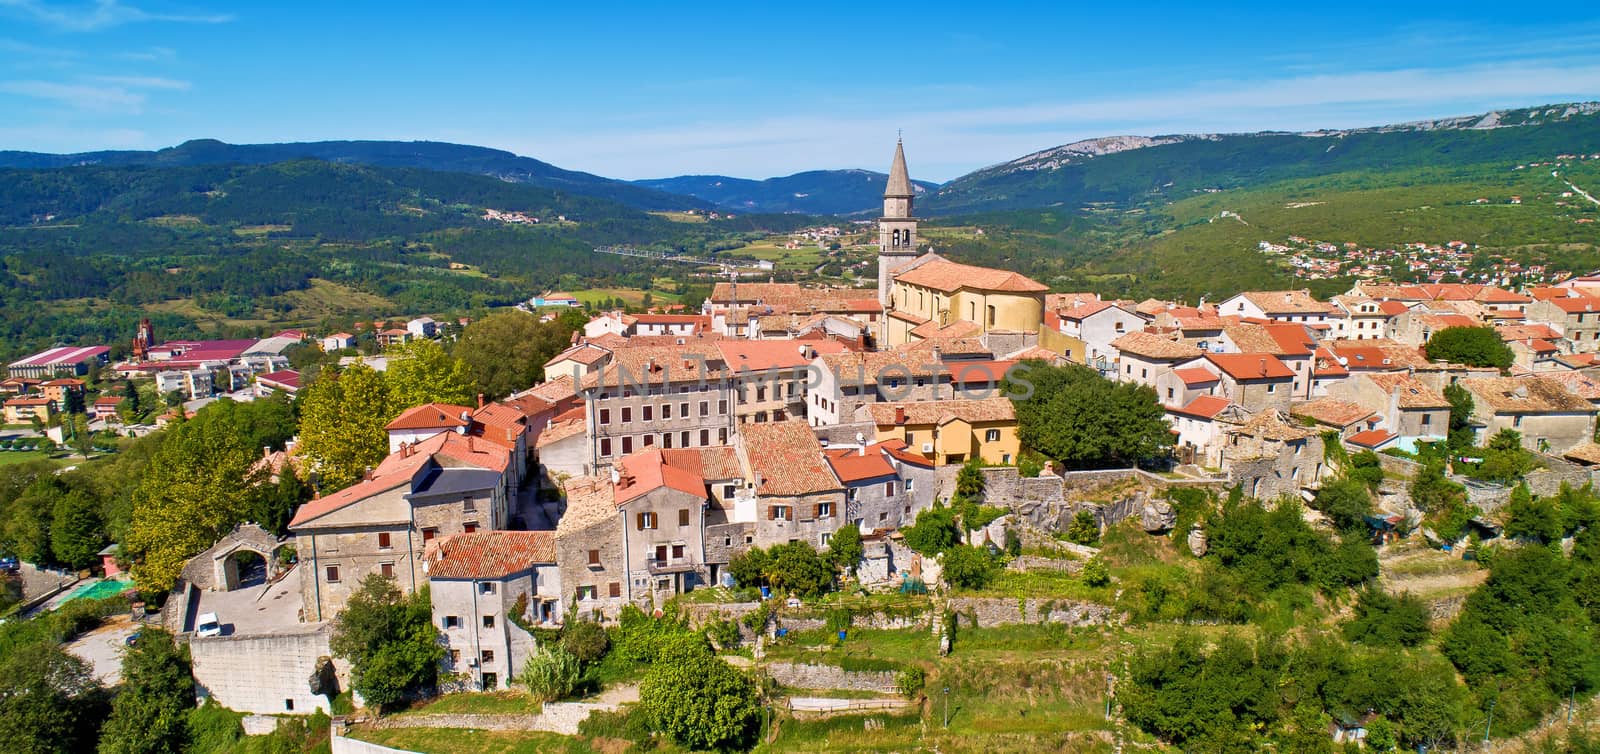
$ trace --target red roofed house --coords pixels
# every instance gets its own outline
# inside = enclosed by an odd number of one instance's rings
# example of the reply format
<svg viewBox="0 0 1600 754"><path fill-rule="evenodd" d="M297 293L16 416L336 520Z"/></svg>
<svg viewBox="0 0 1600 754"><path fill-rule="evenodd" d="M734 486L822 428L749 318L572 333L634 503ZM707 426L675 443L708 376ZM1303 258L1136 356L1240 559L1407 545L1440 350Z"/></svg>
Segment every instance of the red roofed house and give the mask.
<svg viewBox="0 0 1600 754"><path fill-rule="evenodd" d="M742 466L746 471L746 481L754 495L754 543L761 546L800 540L821 548L826 546L833 533L848 523L845 507L845 489L824 457L820 443L805 421L793 420L782 422L742 424L734 445ZM736 521L745 518L743 510L736 510Z"/></svg>
<svg viewBox="0 0 1600 754"><path fill-rule="evenodd" d="M421 441L443 432L456 432L464 434L471 425L473 409L466 406L431 403L406 410L386 425L391 453L399 451L402 445Z"/></svg>
<svg viewBox="0 0 1600 754"><path fill-rule="evenodd" d="M1218 304L1216 308L1219 315L1251 318L1270 319L1285 322L1295 322L1316 325L1332 325L1334 310L1328 303L1319 301L1310 295L1309 290L1259 291L1242 292Z"/></svg>
<svg viewBox="0 0 1600 754"><path fill-rule="evenodd" d="M1178 367L1181 369L1202 368L1218 377L1218 384L1212 394L1226 398L1252 413L1271 408L1287 411L1294 394L1295 372L1270 353L1210 353Z"/></svg>
<svg viewBox="0 0 1600 754"><path fill-rule="evenodd" d="M265 397L277 392L281 392L291 396L295 396L300 388L300 373L293 370L285 370L258 375L256 377L256 393L258 397Z"/></svg>
<svg viewBox="0 0 1600 754"><path fill-rule="evenodd" d="M1531 323L1545 323L1561 333L1579 353L1600 351L1600 299L1586 296L1552 298L1527 305L1527 321Z"/></svg>
<svg viewBox="0 0 1600 754"><path fill-rule="evenodd" d="M835 475L846 488L845 518L869 534L876 530L896 529L913 524L916 514L931 504L936 482L933 463L919 454L905 453L903 443L892 441L825 450L826 459Z"/></svg>
<svg viewBox="0 0 1600 754"><path fill-rule="evenodd" d="M977 324L986 332L1038 332L1043 323L1043 300L1048 287L1015 272L953 263L929 252L894 269L885 302L887 325L883 345L889 346L911 342L909 330L930 320L942 326L961 320Z"/></svg>
<svg viewBox="0 0 1600 754"><path fill-rule="evenodd" d="M394 579L404 591L413 591L428 578L421 561L428 543L441 536L505 528L508 522L505 483L506 453L495 453L490 445L446 432L417 445L407 445L389 457L367 478L346 488L301 504L289 524L301 566L309 569L302 581L303 620L310 622L326 621L336 615L365 576L375 573Z"/></svg>
<svg viewBox="0 0 1600 754"><path fill-rule="evenodd" d="M1181 463L1192 463L1210 467L1221 466L1221 448L1226 428L1242 424L1249 419L1249 414L1227 399L1209 395L1201 395L1181 406L1169 404L1166 408L1166 417L1175 435L1175 451Z"/></svg>
<svg viewBox="0 0 1600 754"><path fill-rule="evenodd" d="M517 620L536 625L559 625L564 597L557 563L554 531L493 531L444 537L427 551L424 568L428 579L432 612L447 646L446 671L463 674L479 690L507 689L537 646L533 637L510 618L520 605L523 611Z"/></svg>
<svg viewBox="0 0 1600 754"><path fill-rule="evenodd" d="M1100 370L1105 375L1115 368L1118 351L1111 343L1128 334L1143 330L1147 323L1145 318L1132 309L1123 307L1111 302L1100 301L1059 312L1060 330L1063 334L1082 340L1085 345L1085 363Z"/></svg>
<svg viewBox="0 0 1600 754"><path fill-rule="evenodd" d="M12 398L4 401L3 408L4 420L6 424L15 425L29 424L35 417L41 422L47 422L56 413L56 404L49 399L41 396L24 397Z"/></svg>
<svg viewBox="0 0 1600 754"><path fill-rule="evenodd" d="M97 398L89 409L90 419L103 420L116 416L119 405L125 400L125 396L115 395L104 395Z"/></svg>
<svg viewBox="0 0 1600 754"><path fill-rule="evenodd" d="M1350 379L1330 390L1330 397L1356 404L1379 415L1385 428L1399 436L1401 444L1410 449L1416 440L1430 440L1444 438L1449 432L1449 403L1440 392L1429 387L1407 372L1360 372L1352 375Z"/></svg>

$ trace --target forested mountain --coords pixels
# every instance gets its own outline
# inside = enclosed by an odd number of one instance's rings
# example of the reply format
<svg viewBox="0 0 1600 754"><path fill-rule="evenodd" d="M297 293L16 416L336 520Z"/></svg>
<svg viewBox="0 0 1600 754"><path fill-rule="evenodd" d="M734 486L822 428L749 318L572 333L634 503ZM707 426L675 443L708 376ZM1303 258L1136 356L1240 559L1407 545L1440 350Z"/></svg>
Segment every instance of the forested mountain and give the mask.
<svg viewBox="0 0 1600 754"><path fill-rule="evenodd" d="M1564 152L1600 152L1600 103L1590 102L1491 112L1474 116L1359 129L1297 133L1274 132L1102 138L1051 148L957 178L942 186L918 206L924 214L939 215L1050 207L1076 210L1098 202L1120 205L1165 204L1202 193L1361 170L1396 170L1550 158Z"/></svg>
<svg viewBox="0 0 1600 754"><path fill-rule="evenodd" d="M691 175L634 181L635 184L672 193L695 197L731 210L766 212L802 212L812 214L849 214L861 212L876 212L881 208L883 191L887 180L887 174L864 170L817 170L761 180L743 179L717 175ZM920 193L938 189L938 184L924 181L914 181Z"/></svg>
<svg viewBox="0 0 1600 754"><path fill-rule="evenodd" d="M166 334L190 333L196 322L210 320L249 334L274 325L410 313L468 312L517 302L548 287L650 289L689 278L686 264L664 270L644 260L592 252L596 246L621 245L702 255L741 245L740 237L790 229L812 219L805 216L744 214L732 220L679 223L616 202L478 175L333 163L311 159L258 165L98 166L34 170L0 170L0 311L0 357L56 342L121 342L141 316L153 316ZM514 224L485 219L485 209L524 213L540 223Z"/></svg>
<svg viewBox="0 0 1600 754"><path fill-rule="evenodd" d="M509 181L617 201L642 209L673 210L707 207L708 203L582 172L565 170L544 162L497 149L428 141L339 141L234 145L204 138L157 151L103 151L68 154L0 151L0 168L57 168L77 166L125 167L140 166L260 165L305 159L385 167L414 168L485 175Z"/></svg>

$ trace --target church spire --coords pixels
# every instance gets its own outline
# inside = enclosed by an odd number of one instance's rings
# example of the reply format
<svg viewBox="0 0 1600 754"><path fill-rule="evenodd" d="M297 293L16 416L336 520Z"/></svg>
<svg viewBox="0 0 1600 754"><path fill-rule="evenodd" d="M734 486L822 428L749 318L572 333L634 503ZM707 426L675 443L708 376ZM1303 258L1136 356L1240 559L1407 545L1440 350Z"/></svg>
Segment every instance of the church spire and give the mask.
<svg viewBox="0 0 1600 754"><path fill-rule="evenodd" d="M901 140L897 138L896 148L885 192L885 198L905 198L914 197L914 189L909 176Z"/></svg>

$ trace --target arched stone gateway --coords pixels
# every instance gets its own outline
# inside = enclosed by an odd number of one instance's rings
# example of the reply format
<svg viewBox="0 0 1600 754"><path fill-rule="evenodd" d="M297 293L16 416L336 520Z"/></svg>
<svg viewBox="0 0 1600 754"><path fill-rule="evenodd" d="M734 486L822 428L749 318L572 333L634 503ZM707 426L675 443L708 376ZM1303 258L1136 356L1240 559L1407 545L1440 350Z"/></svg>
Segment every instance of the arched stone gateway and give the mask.
<svg viewBox="0 0 1600 754"><path fill-rule="evenodd" d="M214 591L230 591L273 581L286 569L280 560L280 551L291 545L287 539L281 540L256 524L241 524L206 551L192 559L186 567L183 576L188 583L199 588Z"/></svg>

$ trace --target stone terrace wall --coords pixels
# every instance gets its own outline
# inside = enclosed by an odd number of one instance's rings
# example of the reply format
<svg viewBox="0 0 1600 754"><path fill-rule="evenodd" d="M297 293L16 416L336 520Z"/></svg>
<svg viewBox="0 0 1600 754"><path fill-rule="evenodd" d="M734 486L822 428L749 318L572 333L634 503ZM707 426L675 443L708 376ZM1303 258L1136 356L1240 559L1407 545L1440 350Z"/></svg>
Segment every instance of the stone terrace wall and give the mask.
<svg viewBox="0 0 1600 754"><path fill-rule="evenodd" d="M236 711L263 714L290 714L309 715L315 710L330 711L327 697L310 693L309 681L320 657L330 656L329 641L331 630L330 624L310 624L294 629L282 629L269 634L192 638L189 647L193 662L193 675L203 695L212 697L225 706ZM342 660L334 660L340 688L349 688L349 664ZM293 710L287 709L286 700L293 700Z"/></svg>
<svg viewBox="0 0 1600 754"><path fill-rule="evenodd" d="M1072 626L1103 625L1111 623L1114 618L1113 609L1105 605L1067 600L989 598L951 598L948 607L956 616L958 626L989 628L1003 625L1056 623Z"/></svg>
<svg viewBox="0 0 1600 754"><path fill-rule="evenodd" d="M772 663L765 666L768 675L775 681L785 687L805 689L823 689L886 692L891 693L897 690L896 678L898 674L893 671L847 671L832 665L784 663Z"/></svg>

